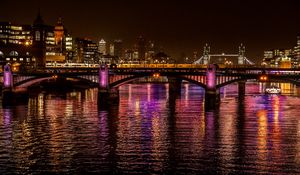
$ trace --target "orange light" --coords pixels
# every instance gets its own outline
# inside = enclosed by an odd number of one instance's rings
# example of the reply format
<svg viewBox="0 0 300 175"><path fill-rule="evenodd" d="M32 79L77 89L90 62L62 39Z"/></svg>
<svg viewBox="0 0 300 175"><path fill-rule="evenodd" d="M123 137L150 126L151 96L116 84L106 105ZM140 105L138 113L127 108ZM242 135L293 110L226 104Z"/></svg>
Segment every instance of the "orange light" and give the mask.
<svg viewBox="0 0 300 175"><path fill-rule="evenodd" d="M260 81L267 81L268 80L268 76L267 75L264 75L260 76L259 80L260 78Z"/></svg>
<svg viewBox="0 0 300 175"><path fill-rule="evenodd" d="M159 73L155 73L154 72L153 77L157 78L161 76L160 75Z"/></svg>

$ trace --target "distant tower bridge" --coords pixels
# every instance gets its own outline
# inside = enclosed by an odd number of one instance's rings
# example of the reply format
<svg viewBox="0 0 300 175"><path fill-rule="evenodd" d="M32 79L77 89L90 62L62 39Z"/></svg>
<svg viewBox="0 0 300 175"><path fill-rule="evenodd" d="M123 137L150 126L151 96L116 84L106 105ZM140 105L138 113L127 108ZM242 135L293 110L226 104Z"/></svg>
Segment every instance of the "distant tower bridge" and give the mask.
<svg viewBox="0 0 300 175"><path fill-rule="evenodd" d="M246 58L245 53L245 47L242 43L239 47L239 50L237 54L227 54L223 53L219 54L211 54L210 51L210 47L207 43L204 47L203 54L203 56L199 59L194 62L194 64L201 64L205 65L213 63L215 63L215 60L212 60L211 57L225 57L223 58L232 57L237 57L237 64L240 65L244 65L246 64L251 65L255 64L253 62Z"/></svg>

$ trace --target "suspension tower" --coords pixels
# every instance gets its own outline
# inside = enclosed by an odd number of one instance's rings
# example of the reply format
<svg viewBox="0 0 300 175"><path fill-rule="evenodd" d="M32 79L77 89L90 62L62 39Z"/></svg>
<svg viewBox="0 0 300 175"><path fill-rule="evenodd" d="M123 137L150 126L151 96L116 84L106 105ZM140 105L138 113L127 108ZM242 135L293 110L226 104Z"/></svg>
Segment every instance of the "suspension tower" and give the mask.
<svg viewBox="0 0 300 175"><path fill-rule="evenodd" d="M209 57L210 51L210 46L206 43L204 47L203 56L202 64L206 65L209 64L210 60L210 55Z"/></svg>
<svg viewBox="0 0 300 175"><path fill-rule="evenodd" d="M242 43L239 47L238 58L238 65L244 65L245 63L245 47Z"/></svg>

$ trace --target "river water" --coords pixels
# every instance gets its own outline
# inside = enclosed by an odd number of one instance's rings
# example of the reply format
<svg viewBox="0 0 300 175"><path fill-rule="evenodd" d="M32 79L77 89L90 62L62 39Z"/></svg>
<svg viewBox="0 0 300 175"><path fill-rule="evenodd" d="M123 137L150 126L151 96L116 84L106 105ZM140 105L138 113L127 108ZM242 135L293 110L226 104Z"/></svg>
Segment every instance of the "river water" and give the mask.
<svg viewBox="0 0 300 175"><path fill-rule="evenodd" d="M266 95L262 93L263 86L259 84L247 83L245 98L238 98L237 85L229 85L221 90L221 103L219 109L211 111L204 111L204 90L200 87L190 84L183 84L180 96L169 96L168 84L128 84L120 87L120 103L104 107L97 103L97 89L90 89L83 91L59 92L43 92L32 96L27 104L10 107L0 107L0 174L112 174L261 174L300 174L300 90L289 84L280 84L284 92L280 95Z"/></svg>

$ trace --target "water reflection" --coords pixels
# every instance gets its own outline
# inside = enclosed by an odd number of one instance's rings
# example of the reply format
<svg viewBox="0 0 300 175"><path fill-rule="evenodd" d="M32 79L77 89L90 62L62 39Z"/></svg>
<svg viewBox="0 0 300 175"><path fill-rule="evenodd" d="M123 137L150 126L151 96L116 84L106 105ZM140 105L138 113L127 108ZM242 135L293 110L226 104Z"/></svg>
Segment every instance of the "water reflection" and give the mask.
<svg viewBox="0 0 300 175"><path fill-rule="evenodd" d="M120 87L120 100L118 104L112 104L99 108L97 101L97 89L91 89L84 91L73 91L66 93L41 93L31 98L27 105L21 105L13 107L1 108L0 113L0 174L27 174L38 174L42 173L67 174L107 173L120 174L195 174L199 173L214 174L252 174L256 173L269 174L300 173L299 135L300 127L299 111L297 106L300 102L300 98L293 96L259 94L259 85L251 84L247 86L245 98L238 98L237 85L227 86L221 90L221 103L219 109L205 112L204 105L204 90L200 87L190 84L182 84L181 96L173 94L169 90L168 84L128 84ZM290 89L291 92L298 91L294 89Z"/></svg>

